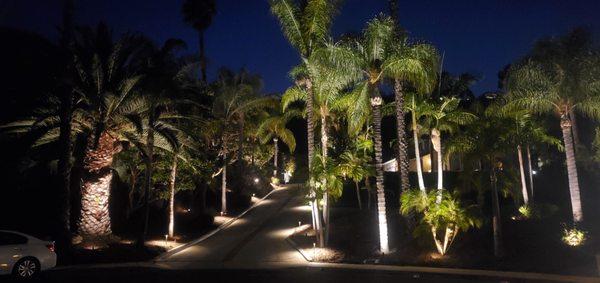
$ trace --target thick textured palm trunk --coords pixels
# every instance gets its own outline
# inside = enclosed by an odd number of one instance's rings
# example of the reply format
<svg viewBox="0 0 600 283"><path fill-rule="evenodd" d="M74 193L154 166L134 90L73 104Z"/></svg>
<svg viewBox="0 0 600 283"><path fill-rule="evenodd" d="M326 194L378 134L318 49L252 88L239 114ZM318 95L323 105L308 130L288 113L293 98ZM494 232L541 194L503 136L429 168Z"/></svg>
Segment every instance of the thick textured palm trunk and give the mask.
<svg viewBox="0 0 600 283"><path fill-rule="evenodd" d="M89 238L105 237L112 234L111 227L111 221L109 211L110 187L113 176L113 173L110 167L112 164L114 155L121 151L121 147L117 140L106 133L102 133L97 143L92 135L89 139L85 153L83 166L85 170L81 192L82 196L80 214L77 223L78 232L84 239Z"/></svg>
<svg viewBox="0 0 600 283"><path fill-rule="evenodd" d="M522 154L522 149L521 145L518 145L517 148L518 157L520 173L520 178L522 193L523 201L526 206L529 202L529 198L528 195L526 182L525 175L524 164Z"/></svg>
<svg viewBox="0 0 600 283"><path fill-rule="evenodd" d="M426 192L423 177L423 173L421 163L420 151L419 146L419 138L418 127L416 119L415 113L412 113L412 125L413 135L415 154L415 162L417 170L418 182L419 188L422 192Z"/></svg>
<svg viewBox="0 0 600 283"><path fill-rule="evenodd" d="M313 119L314 115L314 104L313 95L312 82L309 77L305 81L305 85L307 93L306 105L307 127L307 146L309 177L312 172L312 162L314 154L314 123ZM321 218L318 205L318 201L315 197L315 201L313 201L312 207L313 219L316 221L313 224L316 230L317 239L320 247L325 247L323 231L321 223ZM316 196L314 188L310 188L310 193L312 197Z"/></svg>
<svg viewBox="0 0 600 283"><path fill-rule="evenodd" d="M323 185L326 189L323 196L323 216L324 244L327 245L329 240L329 233L330 227L329 223L330 217L330 205L328 196L329 196L327 188L327 179L322 180ZM326 118L325 116L326 114L322 108L320 112L321 120L321 137L322 155L323 165L325 166L326 161L328 156L328 139Z"/></svg>
<svg viewBox="0 0 600 283"><path fill-rule="evenodd" d="M575 223L583 221L583 217L578 179L573 143L573 140L571 134L571 124L568 117L561 119L561 126L565 148L566 159L569 185L572 208L573 219Z"/></svg>
<svg viewBox="0 0 600 283"><path fill-rule="evenodd" d="M443 168L442 153L441 136L441 132L437 129L433 129L431 132L431 142L435 151L435 154L437 158L437 189L436 204L440 204L442 199L443 185Z"/></svg>
<svg viewBox="0 0 600 283"><path fill-rule="evenodd" d="M533 201L534 192L533 179L533 177L532 161L531 156L530 147L531 146L527 145L527 155L528 163L529 181L530 193L530 197Z"/></svg>
<svg viewBox="0 0 600 283"><path fill-rule="evenodd" d="M173 157L173 158L170 175L169 190L170 190L169 207L169 216L168 233L169 237L173 238L174 234L175 216L175 206L174 208L175 200L175 189L177 169L177 165L178 165L176 156Z"/></svg>
<svg viewBox="0 0 600 283"><path fill-rule="evenodd" d="M377 202L379 229L380 251L383 253L389 253L387 218L386 215L386 204L384 186L384 178L382 154L381 125L381 110L382 98L378 95L371 98L371 102L373 115L374 144L375 154L376 183L377 191Z"/></svg>
<svg viewBox="0 0 600 283"><path fill-rule="evenodd" d="M493 230L494 252L495 257L502 257L503 255L501 224L501 218L498 193L496 169L495 167L494 160L491 160L492 164L492 170L490 178L491 179L492 193L493 219L492 217Z"/></svg>
<svg viewBox="0 0 600 283"><path fill-rule="evenodd" d="M397 163L399 175L400 177L401 191L405 191L410 188L409 177L409 164L408 160L405 124L404 99L403 91L401 82L399 80L395 80L394 88L395 92L396 111L397 133L397 143L398 147L397 152Z"/></svg>

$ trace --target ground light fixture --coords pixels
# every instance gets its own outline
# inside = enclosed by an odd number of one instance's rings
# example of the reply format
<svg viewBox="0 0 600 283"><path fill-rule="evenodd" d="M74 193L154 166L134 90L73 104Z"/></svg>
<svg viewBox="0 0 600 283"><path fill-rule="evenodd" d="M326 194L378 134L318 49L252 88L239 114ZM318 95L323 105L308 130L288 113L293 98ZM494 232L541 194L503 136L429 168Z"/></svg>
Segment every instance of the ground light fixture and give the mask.
<svg viewBox="0 0 600 283"><path fill-rule="evenodd" d="M259 178L254 178L254 183L257 183L255 184L259 183Z"/></svg>

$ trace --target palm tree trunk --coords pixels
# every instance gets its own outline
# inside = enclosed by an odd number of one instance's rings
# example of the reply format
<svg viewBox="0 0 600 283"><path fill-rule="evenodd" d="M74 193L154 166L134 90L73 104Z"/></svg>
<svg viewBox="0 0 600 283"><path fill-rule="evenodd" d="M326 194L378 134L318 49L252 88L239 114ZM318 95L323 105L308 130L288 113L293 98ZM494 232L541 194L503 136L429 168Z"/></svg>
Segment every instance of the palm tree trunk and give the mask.
<svg viewBox="0 0 600 283"><path fill-rule="evenodd" d="M418 180L419 188L422 192L425 192L425 187L423 177L423 173L421 165L421 161L419 145L419 138L418 127L416 119L416 116L414 112L412 112L412 124L413 136L415 152L415 162L417 169Z"/></svg>
<svg viewBox="0 0 600 283"><path fill-rule="evenodd" d="M492 221L493 227L494 253L495 257L502 257L503 255L502 239L501 224L501 218L499 202L497 184L496 165L493 163L495 162L492 158L491 163L492 169L491 176L492 195L493 217Z"/></svg>
<svg viewBox="0 0 600 283"><path fill-rule="evenodd" d="M324 188L326 188L323 197L323 217L324 237L325 235L324 241L325 246L328 244L330 223L329 224L330 216L330 211L327 184L327 179L322 180ZM320 111L321 123L321 136L322 156L323 166L325 166L326 161L328 157L328 135L327 131L326 114L322 107Z"/></svg>
<svg viewBox="0 0 600 283"><path fill-rule="evenodd" d="M223 156L223 165L221 174L222 174L221 196L221 215L223 215L227 214L227 200L226 196L227 188L227 166L226 153L224 153Z"/></svg>
<svg viewBox="0 0 600 283"><path fill-rule="evenodd" d="M406 136L405 127L404 98L402 86L400 80L396 79L394 86L395 93L396 111L397 133L397 143L398 147L397 154L398 152L397 162L398 170L400 178L401 190L404 192L410 188L409 177L409 166L407 150Z"/></svg>
<svg viewBox="0 0 600 283"><path fill-rule="evenodd" d="M153 185L152 183L153 167L153 160L154 138L154 120L151 118L149 122L151 126L148 127L147 139L145 165L146 169L145 176L145 183L144 206L144 211L143 228L138 242L138 246L143 246L145 241L146 236L148 232L149 219L149 215L150 211L149 202L150 192Z"/></svg>
<svg viewBox="0 0 600 283"><path fill-rule="evenodd" d="M90 135L84 157L83 166L85 170L81 192L81 211L77 222L78 232L84 239L88 237L92 238L108 236L112 234L111 227L111 221L109 211L110 187L113 176L111 168L113 158L122 148L116 139L106 133L101 133L97 143L94 135Z"/></svg>
<svg viewBox="0 0 600 283"><path fill-rule="evenodd" d="M578 127L576 115L574 111L572 109L569 113L569 118L571 122L571 129L573 138L574 146L574 151L576 152L580 144L580 141L578 133Z"/></svg>
<svg viewBox="0 0 600 283"><path fill-rule="evenodd" d="M314 104L313 95L312 82L310 78L305 78L305 85L307 93L306 105L307 127L307 146L309 177L312 172L312 162L314 154L314 123L313 118ZM313 207L312 211L313 215L313 220L314 218L316 222L312 224L315 228L320 247L324 247L324 238L323 231L321 225L321 217L319 211L317 200L313 201ZM311 193L310 193L313 198L317 194L314 192L314 188L310 188Z"/></svg>
<svg viewBox="0 0 600 283"><path fill-rule="evenodd" d="M204 33L203 31L199 31L199 42L200 60L201 76L202 82L207 83L207 78L206 73L207 63L205 55Z"/></svg>
<svg viewBox="0 0 600 283"><path fill-rule="evenodd" d="M60 157L58 163L58 169L61 180L61 184L57 195L59 200L60 238L59 242L67 248L70 244L70 219L71 215L70 194L72 164L71 160L73 149L73 144L71 139L72 123L72 113L73 97L71 88L66 86L61 96L61 105L59 137L60 151Z"/></svg>
<svg viewBox="0 0 600 283"><path fill-rule="evenodd" d="M357 197L358 205L360 210L362 210L362 203L360 194L360 190L358 182L355 182L355 186Z"/></svg>
<svg viewBox="0 0 600 283"><path fill-rule="evenodd" d="M443 183L443 170L442 155L441 136L441 132L437 129L434 128L431 132L431 143L433 146L434 151L435 149L435 154L437 158L437 189L436 204L440 204L442 199Z"/></svg>
<svg viewBox="0 0 600 283"><path fill-rule="evenodd" d="M380 95L371 96L371 103L373 114L374 143L375 155L376 182L377 192L378 216L379 228L380 250L381 253L389 253L387 218L386 215L386 204L384 186L384 178L382 154L381 125L382 116L381 115L381 109L382 99Z"/></svg>
<svg viewBox="0 0 600 283"><path fill-rule="evenodd" d="M276 138L273 139L274 145L274 166L273 177L277 178L278 164L278 139Z"/></svg>
<svg viewBox="0 0 600 283"><path fill-rule="evenodd" d="M520 173L520 179L522 191L522 194L524 205L528 205L529 201L527 189L525 177L525 173L522 154L522 149L521 145L518 145L517 148L518 157Z"/></svg>
<svg viewBox="0 0 600 283"><path fill-rule="evenodd" d="M173 158L170 177L170 184L169 182L170 189L169 212L169 218L168 233L169 237L173 238L174 234L175 214L174 210L175 210L174 206L175 200L175 186L177 170L177 157L178 156L174 155Z"/></svg>
<svg viewBox="0 0 600 283"><path fill-rule="evenodd" d="M578 181L578 177L575 159L574 149L573 144L573 140L571 134L571 125L570 120L566 117L561 118L561 126L565 148L566 159L568 175L570 193L572 208L573 219L575 223L583 221L583 216L581 204L580 193Z"/></svg>
<svg viewBox="0 0 600 283"><path fill-rule="evenodd" d="M530 193L530 197L532 200L533 201L534 192L533 179L533 173L531 156L530 147L531 146L527 145L527 151L528 165L529 177Z"/></svg>
<svg viewBox="0 0 600 283"><path fill-rule="evenodd" d="M240 117L240 124L238 140L238 147L237 158L238 172L240 176L244 176L244 164L243 157L244 147L243 149L244 135L245 119L243 114L241 114Z"/></svg>

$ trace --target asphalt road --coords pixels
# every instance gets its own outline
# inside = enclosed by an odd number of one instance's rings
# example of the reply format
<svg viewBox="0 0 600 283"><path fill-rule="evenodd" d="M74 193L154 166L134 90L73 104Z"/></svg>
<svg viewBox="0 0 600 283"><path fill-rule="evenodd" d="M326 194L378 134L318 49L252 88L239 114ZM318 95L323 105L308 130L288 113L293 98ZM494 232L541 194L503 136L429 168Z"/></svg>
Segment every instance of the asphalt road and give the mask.
<svg viewBox="0 0 600 283"><path fill-rule="evenodd" d="M265 270L171 270L156 268L114 268L62 270L51 271L44 273L38 278L29 282L42 282L57 283L72 282L91 283L142 282L146 283L159 282L166 282L170 283L183 282L189 283L194 282L261 282L286 283L303 282L320 283L331 282L354 283L372 283L427 282L524 282L526 281L509 281L485 278L468 278L457 276L392 272L379 271L331 269L307 268L297 268ZM0 276L0 282L24 282Z"/></svg>

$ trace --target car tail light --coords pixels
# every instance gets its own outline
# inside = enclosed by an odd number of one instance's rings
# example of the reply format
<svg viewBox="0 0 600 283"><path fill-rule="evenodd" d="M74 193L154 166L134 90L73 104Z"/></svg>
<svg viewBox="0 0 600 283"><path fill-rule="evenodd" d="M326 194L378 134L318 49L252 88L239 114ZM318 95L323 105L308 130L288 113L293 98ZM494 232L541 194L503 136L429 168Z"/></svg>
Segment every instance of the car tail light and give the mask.
<svg viewBox="0 0 600 283"><path fill-rule="evenodd" d="M55 252L55 244L53 243L49 244L46 245L46 246L51 252Z"/></svg>

